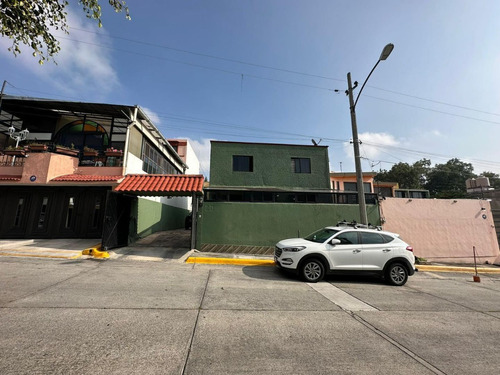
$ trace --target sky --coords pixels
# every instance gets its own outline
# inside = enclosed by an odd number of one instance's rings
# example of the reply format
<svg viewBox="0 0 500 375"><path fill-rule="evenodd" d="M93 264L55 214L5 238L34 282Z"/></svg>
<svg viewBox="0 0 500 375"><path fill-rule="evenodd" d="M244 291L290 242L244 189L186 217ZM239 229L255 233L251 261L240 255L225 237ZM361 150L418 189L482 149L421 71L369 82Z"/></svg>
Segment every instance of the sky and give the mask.
<svg viewBox="0 0 500 375"><path fill-rule="evenodd" d="M86 18L75 0L71 0L68 12L69 36L56 32L62 49L56 57L57 65L51 62L40 65L27 48L17 58L7 51L9 40L0 38L0 80L6 80L5 94L57 99L142 106L166 138L188 138L201 161L201 173L209 176L210 140L313 145L311 140L329 147L330 169L337 172L354 172L351 123L348 98L345 94L348 72L359 85L354 92L356 96L386 44L393 43L395 47L388 59L379 63L359 98L356 111L363 171L389 170L396 162L413 163L425 157L437 165L454 158L473 164L476 175L486 170L500 173L500 25L500 2L493 0L378 0L197 0L127 1L132 19L126 20L124 14L116 13L103 1L103 28Z"/></svg>

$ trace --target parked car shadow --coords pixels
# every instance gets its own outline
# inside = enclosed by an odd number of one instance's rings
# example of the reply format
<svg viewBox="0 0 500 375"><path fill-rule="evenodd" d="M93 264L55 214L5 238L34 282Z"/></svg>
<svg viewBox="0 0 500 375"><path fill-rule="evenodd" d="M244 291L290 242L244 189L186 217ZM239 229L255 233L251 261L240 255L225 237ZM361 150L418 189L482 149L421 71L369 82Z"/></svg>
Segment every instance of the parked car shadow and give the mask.
<svg viewBox="0 0 500 375"><path fill-rule="evenodd" d="M379 276L373 275L338 275L332 274L326 276L324 280L333 284L360 284L387 285L384 279Z"/></svg>
<svg viewBox="0 0 500 375"><path fill-rule="evenodd" d="M275 267L271 266L247 266L242 269L244 274L250 277L257 279L268 280L284 281L297 282L301 281L292 273L280 270Z"/></svg>

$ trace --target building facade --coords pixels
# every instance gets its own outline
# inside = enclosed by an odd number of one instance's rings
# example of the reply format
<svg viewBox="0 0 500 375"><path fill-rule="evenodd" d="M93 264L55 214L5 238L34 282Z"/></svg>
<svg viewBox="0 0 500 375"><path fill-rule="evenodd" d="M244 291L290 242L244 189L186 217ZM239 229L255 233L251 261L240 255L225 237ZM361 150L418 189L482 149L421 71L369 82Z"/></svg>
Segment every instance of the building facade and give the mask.
<svg viewBox="0 0 500 375"><path fill-rule="evenodd" d="M0 221L0 238L82 238L121 237L119 242L125 243L159 229L182 226L189 209L185 197L143 197L119 195L113 192L125 176L131 174L182 175L188 167L139 106L73 102L20 97L3 96L0 110L0 210L2 214ZM27 139L20 140L23 131Z"/></svg>

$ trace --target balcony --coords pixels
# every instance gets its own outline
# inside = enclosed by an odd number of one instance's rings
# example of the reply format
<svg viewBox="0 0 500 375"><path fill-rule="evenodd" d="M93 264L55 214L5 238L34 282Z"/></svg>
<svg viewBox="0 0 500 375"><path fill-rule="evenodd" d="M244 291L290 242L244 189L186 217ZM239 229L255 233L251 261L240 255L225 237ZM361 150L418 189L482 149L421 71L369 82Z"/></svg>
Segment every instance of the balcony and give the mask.
<svg viewBox="0 0 500 375"><path fill-rule="evenodd" d="M5 183L47 184L56 177L73 174L96 176L114 176L123 175L123 152L119 150L89 153L78 150L58 147L43 147L37 150L27 147L22 149L22 152L15 155L10 155L12 150L5 150L0 153L0 179Z"/></svg>

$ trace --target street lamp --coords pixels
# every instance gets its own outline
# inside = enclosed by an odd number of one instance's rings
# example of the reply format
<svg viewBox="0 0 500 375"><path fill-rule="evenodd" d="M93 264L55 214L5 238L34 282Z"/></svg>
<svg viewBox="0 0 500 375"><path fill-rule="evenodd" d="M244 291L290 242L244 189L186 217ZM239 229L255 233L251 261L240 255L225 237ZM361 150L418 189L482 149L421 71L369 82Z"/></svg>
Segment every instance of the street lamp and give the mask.
<svg viewBox="0 0 500 375"><path fill-rule="evenodd" d="M19 145L19 141L24 141L27 137L29 133L29 130L27 129L22 130L17 133L15 131L16 129L12 126L11 125L8 129L9 134L10 138L14 139L16 142L16 150ZM15 164L16 156L13 156L12 161L12 166L16 165Z"/></svg>
<svg viewBox="0 0 500 375"><path fill-rule="evenodd" d="M355 100L353 98L353 91L358 85L358 81L354 82L354 86L352 86L351 77L351 73L347 73L348 89L346 93L349 97L352 132L354 152L356 176L358 196L358 200L360 212L360 220L362 224L368 224L363 182L362 174L361 161L359 149L359 145L361 142L359 141L357 128L355 108L361 93L371 75L380 62L386 60L394 48L394 45L390 43L385 46L377 62L374 66L365 80Z"/></svg>

